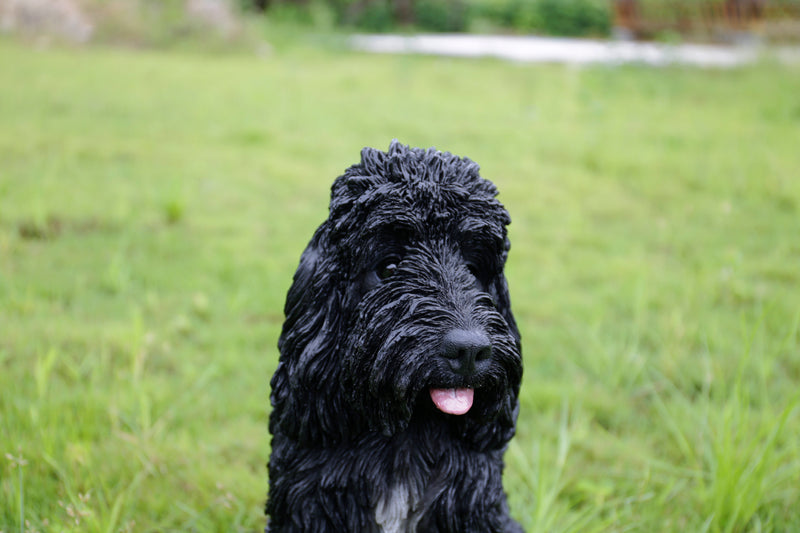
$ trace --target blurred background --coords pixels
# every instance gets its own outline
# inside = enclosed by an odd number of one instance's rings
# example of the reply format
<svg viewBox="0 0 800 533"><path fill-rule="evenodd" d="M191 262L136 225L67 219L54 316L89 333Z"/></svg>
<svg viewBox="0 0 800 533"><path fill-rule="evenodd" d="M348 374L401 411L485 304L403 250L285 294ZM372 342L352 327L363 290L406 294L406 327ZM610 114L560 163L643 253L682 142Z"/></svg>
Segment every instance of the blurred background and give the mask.
<svg viewBox="0 0 800 533"><path fill-rule="evenodd" d="M517 434L506 454L505 484L513 514L529 532L656 531L800 531L800 332L800 85L798 1L409 0L301 1L147 0L0 0L0 532L263 531L267 485L269 378L274 371L285 296L301 252L326 213L331 184L367 145L387 150L391 140L445 150L477 160L512 215L507 275L523 341L525 369ZM412 39L440 31L455 39L456 55L484 55L488 35L512 52L539 46L645 51L591 62L529 61L426 53L374 54L355 44L354 35L402 37L400 51L410 52ZM687 51L734 58L709 69L681 59Z"/></svg>
<svg viewBox="0 0 800 533"><path fill-rule="evenodd" d="M496 33L527 33L566 36L618 37L670 41L685 39L708 41L731 41L744 38L773 42L797 42L800 36L800 2L792 0L363 0L3 0L0 4L0 27L5 32L55 38L76 42L125 43L133 45L162 45L194 35L208 41L210 32L223 40L235 39L249 22L259 25L258 18L299 23L319 29L337 28L367 32L405 31Z"/></svg>

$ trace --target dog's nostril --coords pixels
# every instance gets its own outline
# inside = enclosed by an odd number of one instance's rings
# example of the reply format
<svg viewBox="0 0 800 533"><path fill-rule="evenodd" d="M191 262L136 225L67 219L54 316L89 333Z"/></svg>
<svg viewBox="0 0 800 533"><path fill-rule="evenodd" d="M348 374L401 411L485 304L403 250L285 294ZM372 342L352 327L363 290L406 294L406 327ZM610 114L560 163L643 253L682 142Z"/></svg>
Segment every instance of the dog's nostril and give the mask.
<svg viewBox="0 0 800 533"><path fill-rule="evenodd" d="M473 330L453 329L447 333L443 339L442 348L442 356L449 360L451 367L456 371L463 374L469 374L475 372L475 362L491 358L492 350L490 341L486 334L479 330Z"/></svg>
<svg viewBox="0 0 800 533"><path fill-rule="evenodd" d="M490 345L486 345L477 351L476 356L476 361L479 361L487 359L491 357L492 350Z"/></svg>

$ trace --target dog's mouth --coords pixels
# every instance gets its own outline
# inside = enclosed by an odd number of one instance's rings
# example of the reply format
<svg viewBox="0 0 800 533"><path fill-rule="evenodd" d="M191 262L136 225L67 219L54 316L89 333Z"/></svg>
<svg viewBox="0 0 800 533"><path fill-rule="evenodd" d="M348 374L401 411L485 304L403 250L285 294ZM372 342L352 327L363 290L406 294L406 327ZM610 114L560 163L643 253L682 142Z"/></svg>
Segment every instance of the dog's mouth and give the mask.
<svg viewBox="0 0 800 533"><path fill-rule="evenodd" d="M470 388L452 388L446 389L430 388L430 397L437 409L447 414L456 415L461 415L465 414L472 408L474 397L474 389Z"/></svg>

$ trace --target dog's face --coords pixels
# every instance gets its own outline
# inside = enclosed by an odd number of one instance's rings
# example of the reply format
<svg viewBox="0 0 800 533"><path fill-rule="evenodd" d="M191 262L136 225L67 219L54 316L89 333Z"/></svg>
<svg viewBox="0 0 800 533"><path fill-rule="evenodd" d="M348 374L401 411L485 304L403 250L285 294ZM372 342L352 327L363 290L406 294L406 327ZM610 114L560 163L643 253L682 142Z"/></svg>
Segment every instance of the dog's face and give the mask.
<svg viewBox="0 0 800 533"><path fill-rule="evenodd" d="M319 228L303 257L287 302L287 320L281 340L282 364L273 381L273 403L292 409L294 421L285 421L284 430L294 430L305 438L324 437L325 427L332 431L333 440L349 437L344 432L380 431L388 435L404 430L412 419L449 425L461 438L488 446L504 444L512 436L522 370L518 333L511 311L503 269L509 247L505 226L510 222L507 212L497 200L494 185L479 177L477 164L445 153L413 149L393 143L388 153L365 149L361 161L334 182L330 218ZM319 395L302 406L289 397L299 388ZM318 402L335 409L324 414ZM308 428L308 424L321 424L323 429Z"/></svg>

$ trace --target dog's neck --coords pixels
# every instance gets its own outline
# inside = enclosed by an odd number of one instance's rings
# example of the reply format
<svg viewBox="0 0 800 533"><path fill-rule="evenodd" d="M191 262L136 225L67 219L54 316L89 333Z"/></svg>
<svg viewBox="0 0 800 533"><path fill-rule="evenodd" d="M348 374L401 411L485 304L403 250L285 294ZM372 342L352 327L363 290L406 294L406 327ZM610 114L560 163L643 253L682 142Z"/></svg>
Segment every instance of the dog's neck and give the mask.
<svg viewBox="0 0 800 533"><path fill-rule="evenodd" d="M413 420L405 431L387 439L384 444L388 447L385 457L392 458L385 464L383 473L385 482L376 496L375 518L383 533L415 533L419 521L440 494L451 485L449 462L455 456L471 453L463 443L453 437L451 429L445 425L433 423L430 419L424 420Z"/></svg>
<svg viewBox="0 0 800 533"><path fill-rule="evenodd" d="M412 533L416 531L416 526L425 509L419 509L419 495L407 485L399 483L392 487L388 494L379 499L375 509L375 520L383 533Z"/></svg>

